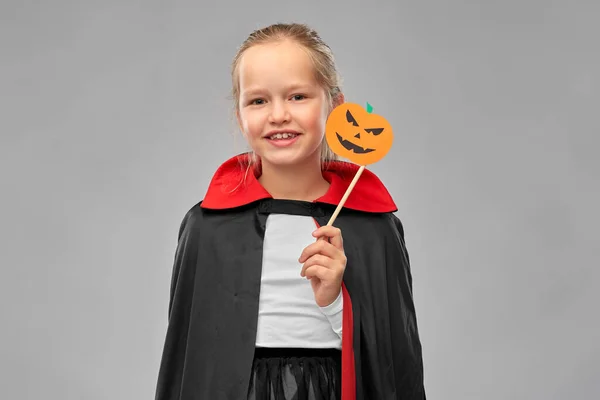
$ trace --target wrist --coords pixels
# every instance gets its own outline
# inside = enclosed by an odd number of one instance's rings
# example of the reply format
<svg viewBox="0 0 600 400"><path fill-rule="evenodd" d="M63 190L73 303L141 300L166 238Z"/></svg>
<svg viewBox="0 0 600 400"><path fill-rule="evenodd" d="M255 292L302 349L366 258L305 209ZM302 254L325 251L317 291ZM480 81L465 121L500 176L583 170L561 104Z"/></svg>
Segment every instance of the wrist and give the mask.
<svg viewBox="0 0 600 400"><path fill-rule="evenodd" d="M333 299L329 299L321 304L317 303L323 313L327 315L333 315L341 311L343 298L342 297L342 291L340 286L338 294Z"/></svg>

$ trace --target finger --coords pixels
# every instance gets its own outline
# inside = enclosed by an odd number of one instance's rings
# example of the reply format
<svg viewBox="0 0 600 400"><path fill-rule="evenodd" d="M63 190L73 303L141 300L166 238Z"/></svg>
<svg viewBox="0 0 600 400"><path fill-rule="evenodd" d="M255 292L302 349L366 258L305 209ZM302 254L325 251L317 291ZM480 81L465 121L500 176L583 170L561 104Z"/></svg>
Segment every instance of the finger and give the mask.
<svg viewBox="0 0 600 400"><path fill-rule="evenodd" d="M326 281L331 280L335 277L334 272L330 269L320 265L313 265L307 269L305 274L307 279L311 279L315 277L322 281Z"/></svg>
<svg viewBox="0 0 600 400"><path fill-rule="evenodd" d="M336 259L343 259L343 252L328 242L324 240L319 240L304 248L300 256L298 261L302 263L312 256L316 254L320 254Z"/></svg>
<svg viewBox="0 0 600 400"><path fill-rule="evenodd" d="M319 254L315 254L309 258L303 265L301 272L301 276L305 276L305 271L312 266L316 265L320 265L327 268L332 269L336 269L335 260L323 255Z"/></svg>
<svg viewBox="0 0 600 400"><path fill-rule="evenodd" d="M330 243L340 250L343 250L343 240L341 231L338 227L330 226L325 225L320 227L313 232L313 236L318 239L327 238Z"/></svg>

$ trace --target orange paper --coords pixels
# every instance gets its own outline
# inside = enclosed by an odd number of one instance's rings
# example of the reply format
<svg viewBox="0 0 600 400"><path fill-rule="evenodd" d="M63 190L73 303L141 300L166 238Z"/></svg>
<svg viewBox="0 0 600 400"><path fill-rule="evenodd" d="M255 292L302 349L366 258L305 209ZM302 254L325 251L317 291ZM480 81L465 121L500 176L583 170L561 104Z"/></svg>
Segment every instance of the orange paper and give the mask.
<svg viewBox="0 0 600 400"><path fill-rule="evenodd" d="M389 151L393 142L393 131L389 122L383 116L372 113L372 109L369 104L369 111L357 103L343 103L335 108L329 115L326 125L326 140L334 153L359 165L364 166L375 163L383 158Z"/></svg>

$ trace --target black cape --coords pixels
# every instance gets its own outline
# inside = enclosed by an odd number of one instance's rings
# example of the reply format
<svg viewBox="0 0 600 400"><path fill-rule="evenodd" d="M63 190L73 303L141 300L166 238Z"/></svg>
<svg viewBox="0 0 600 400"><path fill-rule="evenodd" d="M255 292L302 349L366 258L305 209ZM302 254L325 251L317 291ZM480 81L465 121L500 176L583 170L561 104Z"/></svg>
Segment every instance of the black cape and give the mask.
<svg viewBox="0 0 600 400"><path fill-rule="evenodd" d="M171 282L168 325L156 392L156 400L246 400L256 337L263 242L267 217L271 212L312 216L319 225L326 225L358 168L354 164L335 162L322 174L331 183L327 194L313 202L273 199L260 184L248 164L248 154L242 154L227 161L215 173L205 197L187 212L180 226ZM425 400L422 354L412 293L412 279L402 223L394 214L397 209L387 190L374 174L365 169L334 223L342 232L347 262L342 289L344 300L342 344L342 400Z"/></svg>

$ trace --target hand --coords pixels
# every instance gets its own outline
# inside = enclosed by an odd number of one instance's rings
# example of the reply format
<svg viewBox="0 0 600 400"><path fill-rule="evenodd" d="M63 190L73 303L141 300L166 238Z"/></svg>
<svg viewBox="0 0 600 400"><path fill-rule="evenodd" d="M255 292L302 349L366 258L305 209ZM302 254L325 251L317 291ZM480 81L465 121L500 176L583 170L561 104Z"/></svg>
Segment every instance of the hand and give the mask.
<svg viewBox="0 0 600 400"><path fill-rule="evenodd" d="M299 258L299 262L304 264L300 275L310 280L317 305L323 307L330 305L338 297L341 290L342 281L347 261L343 247L343 242L340 229L332 226L322 226L313 232L313 236L317 238L316 242L306 247Z"/></svg>

